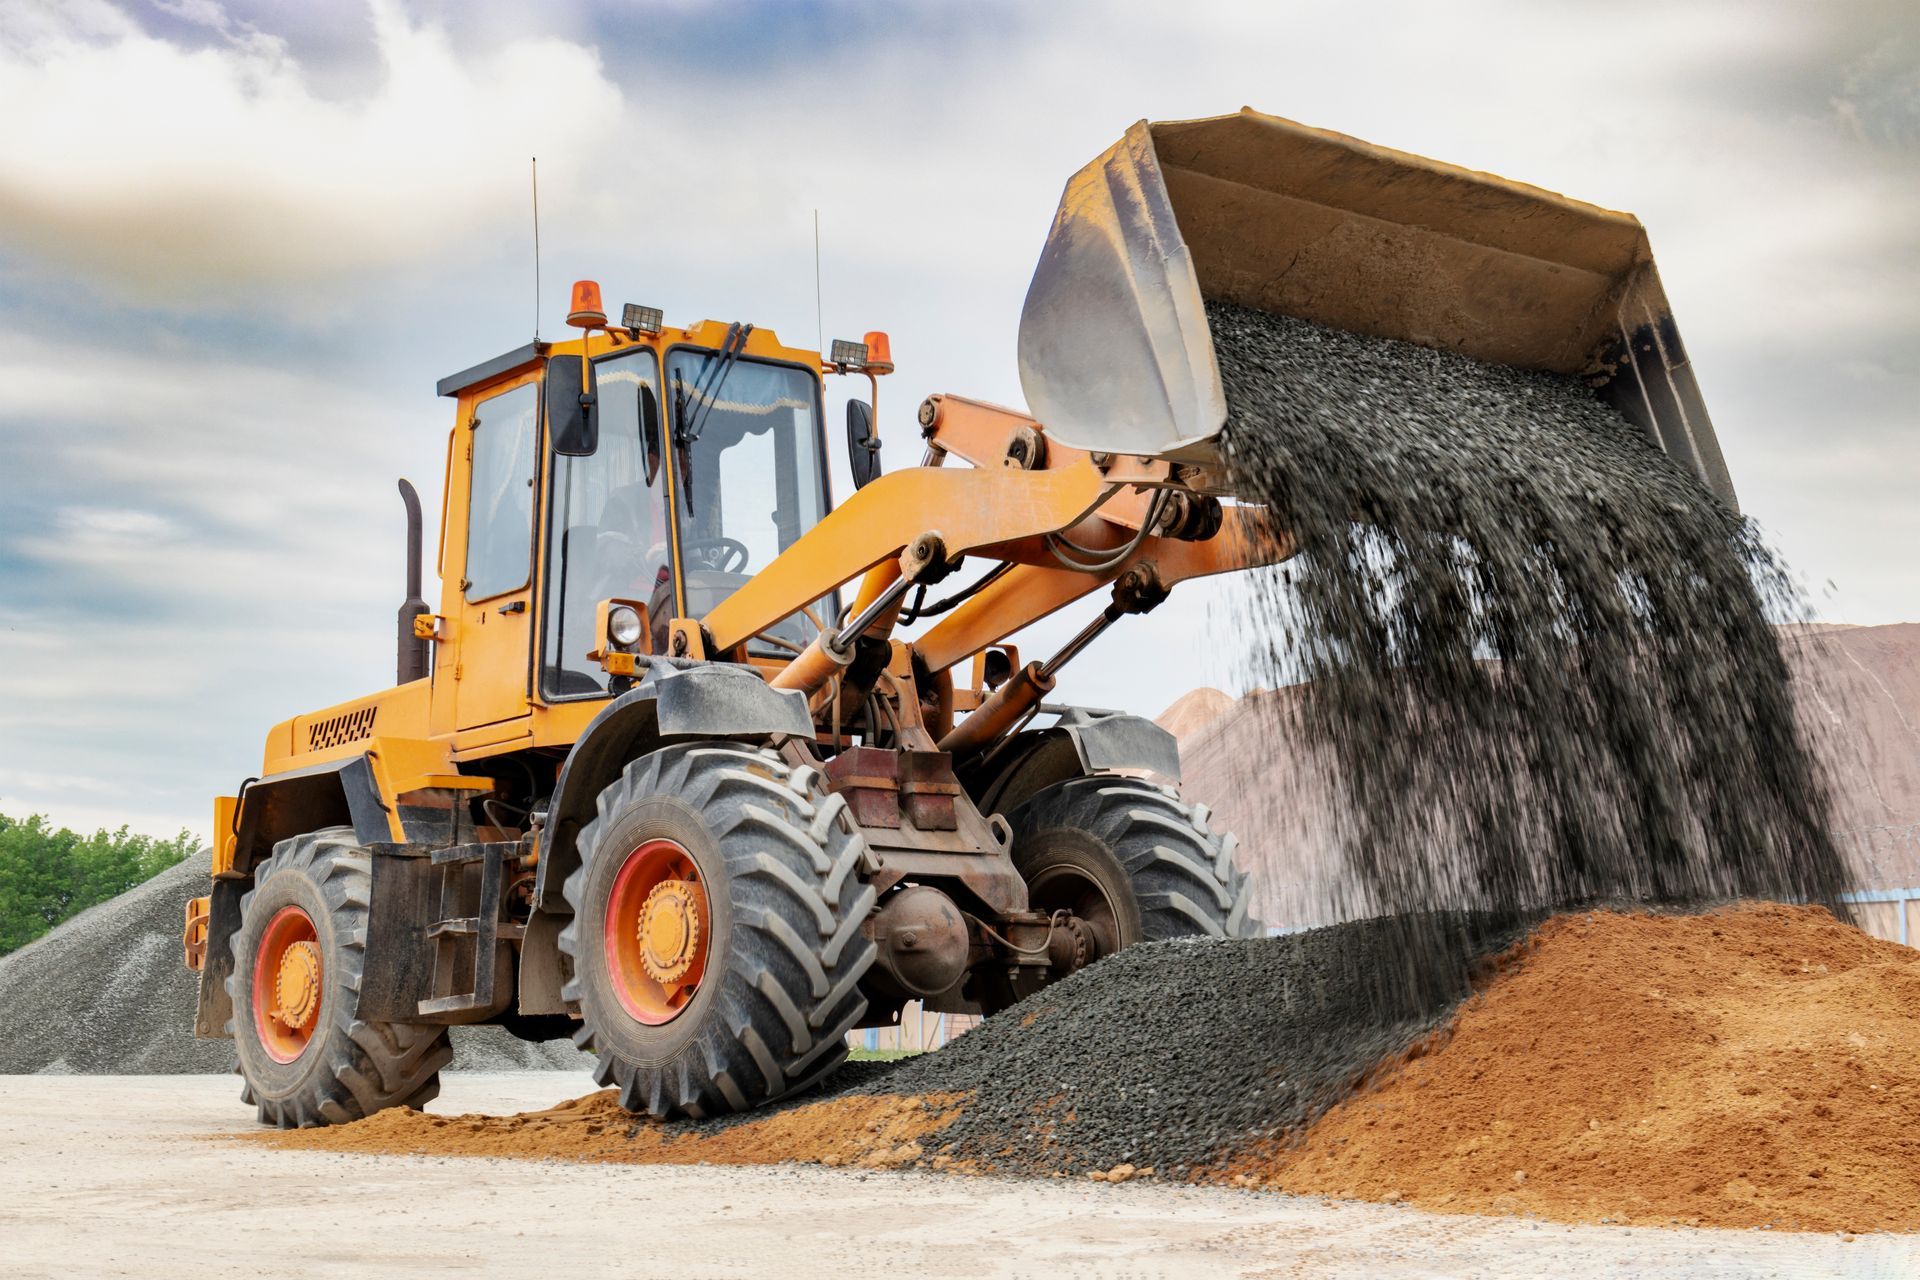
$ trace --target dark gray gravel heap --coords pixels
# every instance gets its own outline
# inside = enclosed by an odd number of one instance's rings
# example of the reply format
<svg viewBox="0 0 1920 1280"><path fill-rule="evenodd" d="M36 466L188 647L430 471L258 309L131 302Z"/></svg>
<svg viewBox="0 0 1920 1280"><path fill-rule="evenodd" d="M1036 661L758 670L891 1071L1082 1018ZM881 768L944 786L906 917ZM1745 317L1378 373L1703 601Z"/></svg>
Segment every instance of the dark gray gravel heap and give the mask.
<svg viewBox="0 0 1920 1280"><path fill-rule="evenodd" d="M878 1070L853 1063L828 1084L828 1092L916 1094L964 1090L973 1096L958 1118L928 1148L996 1170L1074 1173L1132 1163L1175 1179L1257 1139L1296 1131L1345 1094L1368 1072L1430 1031L1467 992L1475 959L1516 939L1517 930L1453 918L1429 923L1430 936L1445 939L1450 952L1411 984L1391 975L1399 921L1369 920L1260 940L1184 940L1136 946L1054 985L934 1052Z"/></svg>
<svg viewBox="0 0 1920 1280"><path fill-rule="evenodd" d="M180 938L186 900L207 890L209 863L204 854L170 868L144 884L74 916L43 937L0 959L0 1073L111 1074L213 1073L233 1070L235 1059L230 1042L195 1041L192 1022L197 977L182 966Z"/></svg>
<svg viewBox="0 0 1920 1280"><path fill-rule="evenodd" d="M1525 917L1601 899L1657 905L1756 897L1835 903L1847 877L1830 835L1827 788L1798 723L1774 624L1800 614L1798 592L1752 528L1577 379L1522 371L1229 306L1208 305L1230 411L1226 443L1242 496L1269 504L1299 541L1295 560L1258 580L1245 621L1252 680L1269 685L1309 680L1294 730L1306 749L1331 764L1344 799L1346 884L1328 917L1467 909ZM1416 953L1395 966L1416 973L1425 965Z"/></svg>
<svg viewBox="0 0 1920 1280"><path fill-rule="evenodd" d="M209 860L204 853L162 873L145 884L73 917L40 939L0 959L0 1074L181 1074L229 1072L235 1067L235 1054L230 1040L197 1040L191 1031L199 977L183 967L180 940L186 900L208 891ZM515 1039L497 1027L454 1028L455 1070L586 1069L591 1061L565 1040L533 1045Z"/></svg>

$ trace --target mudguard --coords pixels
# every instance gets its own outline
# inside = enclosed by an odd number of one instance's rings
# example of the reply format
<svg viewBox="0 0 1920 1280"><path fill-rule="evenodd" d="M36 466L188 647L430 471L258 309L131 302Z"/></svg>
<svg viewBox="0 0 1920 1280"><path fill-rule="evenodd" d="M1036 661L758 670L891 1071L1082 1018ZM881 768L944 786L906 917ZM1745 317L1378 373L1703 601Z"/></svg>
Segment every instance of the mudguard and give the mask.
<svg viewBox="0 0 1920 1280"><path fill-rule="evenodd" d="M984 813L1007 813L1043 788L1068 779L1099 772L1142 770L1176 784L1180 777L1179 745L1173 735L1147 719L1126 713L1088 708L1065 708L1054 726L1020 734L1006 751L995 754L990 773L963 770L962 783Z"/></svg>
<svg viewBox="0 0 1920 1280"><path fill-rule="evenodd" d="M557 780L540 839L534 902L540 910L566 913L560 887L578 863L574 843L581 827L593 817L598 795L631 760L672 742L704 739L765 740L785 736L813 737L814 728L803 694L775 689L750 669L718 663L681 663L655 656L641 684L608 702L576 741Z"/></svg>
<svg viewBox="0 0 1920 1280"><path fill-rule="evenodd" d="M1178 741L1171 733L1143 717L1120 712L1086 708L1069 708L1060 716L1054 730L1068 735L1084 770L1089 773L1128 769L1144 769L1177 783L1181 775Z"/></svg>
<svg viewBox="0 0 1920 1280"><path fill-rule="evenodd" d="M362 845L391 839L387 807L365 753L284 771L250 782L243 791L230 874L240 878L249 877L254 866L272 852L278 841L328 826L351 826Z"/></svg>

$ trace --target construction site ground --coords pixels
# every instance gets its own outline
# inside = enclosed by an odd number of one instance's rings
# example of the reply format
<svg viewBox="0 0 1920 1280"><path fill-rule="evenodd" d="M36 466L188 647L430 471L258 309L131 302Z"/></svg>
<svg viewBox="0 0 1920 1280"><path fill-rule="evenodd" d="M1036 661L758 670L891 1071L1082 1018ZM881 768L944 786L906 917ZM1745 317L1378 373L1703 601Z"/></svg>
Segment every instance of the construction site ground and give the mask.
<svg viewBox="0 0 1920 1280"><path fill-rule="evenodd" d="M191 1273L202 1277L258 1275L263 1257L287 1275L360 1276L479 1273L676 1275L690 1277L910 1275L969 1277L1084 1274L1126 1277L1540 1275L1891 1277L1915 1275L1920 1248L1914 1237L1567 1225L1522 1218L1433 1214L1406 1207L1333 1201L1227 1188L976 1177L799 1166L649 1166L291 1151L226 1137L255 1132L232 1076L11 1077L0 1096L0 1273L18 1277ZM431 1113L514 1113L551 1106L593 1091L591 1079L569 1071L450 1075Z"/></svg>

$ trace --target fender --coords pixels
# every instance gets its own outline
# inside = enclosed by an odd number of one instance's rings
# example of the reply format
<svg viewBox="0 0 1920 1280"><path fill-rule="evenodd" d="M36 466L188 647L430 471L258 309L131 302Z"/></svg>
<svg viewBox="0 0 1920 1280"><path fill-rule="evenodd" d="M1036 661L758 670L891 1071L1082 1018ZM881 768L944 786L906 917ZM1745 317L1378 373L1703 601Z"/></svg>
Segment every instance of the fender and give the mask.
<svg viewBox="0 0 1920 1280"><path fill-rule="evenodd" d="M239 901L250 886L255 868L282 840L326 827L351 826L357 843L370 847L401 840L442 846L460 838L459 801L465 793L490 790L490 780L459 776L444 743L399 737L375 737L360 752L275 773L244 786L238 797L216 801L212 890L208 920L208 948L199 983L196 1036L221 1036L232 1013L224 982L232 967L230 940L239 926ZM431 793L439 793L440 804L432 804Z"/></svg>
<svg viewBox="0 0 1920 1280"><path fill-rule="evenodd" d="M594 817L598 795L631 760L672 742L706 739L766 740L778 736L813 737L814 727L803 694L773 689L752 669L720 663L696 663L654 656L640 685L612 699L592 720L574 744L557 779L540 836L534 900L540 912L568 915L562 894L565 879L578 865L576 842L580 829Z"/></svg>
<svg viewBox="0 0 1920 1280"><path fill-rule="evenodd" d="M358 842L368 844L391 839L387 802L382 799L369 756L364 753L334 760L320 762L262 778L247 785L240 799L229 870L219 873L249 878L255 865L269 855L280 840L329 826L353 826ZM216 841L226 834L215 832Z"/></svg>
<svg viewBox="0 0 1920 1280"><path fill-rule="evenodd" d="M365 847L388 841L443 845L463 839L457 815L462 793L484 793L494 788L491 779L460 774L445 740L376 735L355 753L279 771L245 785L238 797L216 799L213 865L214 879L247 879L279 841L328 826L351 826L357 842Z"/></svg>
<svg viewBox="0 0 1920 1280"><path fill-rule="evenodd" d="M1089 773L1128 768L1144 769L1177 783L1181 775L1178 741L1171 733L1143 717L1121 712L1087 708L1067 708L1051 731L1065 733L1071 740L1083 769Z"/></svg>
<svg viewBox="0 0 1920 1280"><path fill-rule="evenodd" d="M199 1038L221 1038L233 1013L225 983L232 970L231 938L239 926L239 901L251 884L253 870L282 839L329 826L352 825L361 844L389 839L388 816L368 756L361 754L270 775L246 785L240 798L233 832L214 831L215 845L231 839L231 855L227 866L215 869L209 906L207 950L198 985L194 1032Z"/></svg>
<svg viewBox="0 0 1920 1280"><path fill-rule="evenodd" d="M1090 708L1065 708L1053 727L1022 733L996 759L990 754L985 771L977 767L963 775L963 782L983 812L1005 814L1043 788L1071 778L1124 769L1141 769L1176 784L1181 776L1177 738L1150 720L1126 713Z"/></svg>

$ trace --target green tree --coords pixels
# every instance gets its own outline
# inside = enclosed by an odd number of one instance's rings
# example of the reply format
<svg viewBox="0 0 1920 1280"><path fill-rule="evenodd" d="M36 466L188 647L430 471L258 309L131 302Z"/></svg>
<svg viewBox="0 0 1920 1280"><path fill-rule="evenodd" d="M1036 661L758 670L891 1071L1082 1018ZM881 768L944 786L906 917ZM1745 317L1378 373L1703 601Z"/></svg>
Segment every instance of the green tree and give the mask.
<svg viewBox="0 0 1920 1280"><path fill-rule="evenodd" d="M18 949L78 912L129 890L188 857L199 848L198 840L184 830L170 840L133 834L124 826L114 832L100 830L85 838L65 828L54 829L42 814L18 820L0 814L0 955Z"/></svg>

